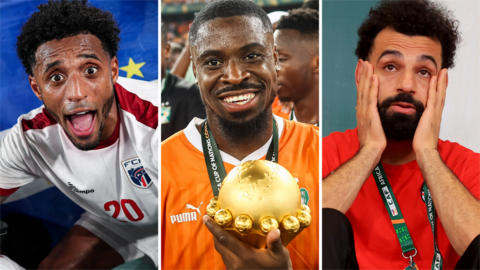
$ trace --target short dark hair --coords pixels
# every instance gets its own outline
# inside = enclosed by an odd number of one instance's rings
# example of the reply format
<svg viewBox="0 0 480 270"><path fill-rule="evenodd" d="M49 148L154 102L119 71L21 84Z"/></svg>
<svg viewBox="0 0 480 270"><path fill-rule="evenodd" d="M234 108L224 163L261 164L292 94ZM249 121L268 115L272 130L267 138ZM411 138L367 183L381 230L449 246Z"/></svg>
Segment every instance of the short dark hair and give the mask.
<svg viewBox="0 0 480 270"><path fill-rule="evenodd" d="M90 34L95 36L101 41L103 49L110 57L116 56L118 50L119 36L120 30L111 13L97 8L88 3L87 0L49 0L48 3L37 6L39 11L35 12L24 25L21 33L17 39L17 53L26 71L30 75L34 75L32 70L35 65L35 54L38 47L47 42L52 40L75 36L79 34Z"/></svg>
<svg viewBox="0 0 480 270"><path fill-rule="evenodd" d="M290 29L299 30L300 34L318 40L319 32L319 12L316 10L308 8L306 9L300 8L298 9L290 10L288 16L282 16L277 26L276 30L285 29Z"/></svg>
<svg viewBox="0 0 480 270"><path fill-rule="evenodd" d="M442 48L442 68L449 68L454 66L455 49L460 41L460 35L458 31L458 21L454 19L451 13L443 5L427 0L382 0L377 7L371 9L367 18L358 30L359 39L355 53L359 59L365 60L370 53L374 40L380 31L386 28L391 28L395 31L410 36L425 36L439 41Z"/></svg>
<svg viewBox="0 0 480 270"><path fill-rule="evenodd" d="M217 0L206 5L196 16L192 24L189 34L189 41L191 45L194 45L197 38L197 34L200 27L203 23L219 18L223 18L237 16L246 16L259 18L262 22L263 28L265 32L273 32L272 24L271 23L266 12L260 7L254 3L248 0Z"/></svg>

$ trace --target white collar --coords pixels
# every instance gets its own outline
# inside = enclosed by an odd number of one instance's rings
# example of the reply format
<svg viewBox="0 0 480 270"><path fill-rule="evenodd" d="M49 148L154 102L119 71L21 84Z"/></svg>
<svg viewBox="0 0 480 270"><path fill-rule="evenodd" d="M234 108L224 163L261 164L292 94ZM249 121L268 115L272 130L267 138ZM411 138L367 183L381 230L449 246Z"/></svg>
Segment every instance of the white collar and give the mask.
<svg viewBox="0 0 480 270"><path fill-rule="evenodd" d="M267 154L270 145L273 137L273 134L268 141L264 145L241 160L239 160L221 150L219 151L222 159L225 162L236 166L246 161L252 160L256 160L260 159ZM194 118L188 125L184 130L184 133L190 143L198 150L203 153L203 149L201 140L201 136L196 127L195 124L203 120L198 118ZM278 116L273 115L277 122L279 128L278 133L279 139L281 136L283 131L284 125L284 119Z"/></svg>

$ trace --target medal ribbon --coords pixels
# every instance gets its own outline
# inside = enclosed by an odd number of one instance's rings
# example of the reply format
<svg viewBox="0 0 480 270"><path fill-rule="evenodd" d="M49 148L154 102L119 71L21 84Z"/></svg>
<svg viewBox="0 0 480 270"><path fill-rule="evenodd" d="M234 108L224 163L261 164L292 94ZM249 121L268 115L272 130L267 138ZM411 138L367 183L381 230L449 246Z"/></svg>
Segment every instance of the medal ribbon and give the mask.
<svg viewBox="0 0 480 270"><path fill-rule="evenodd" d="M390 217L403 253L402 255L406 258L404 254L415 249L415 254L410 257L410 265L406 269L418 269L418 268L411 258L417 253L398 203L394 195L383 168L380 161L372 173L375 179L376 184ZM434 238L434 256L431 268L433 270L442 270L443 260L435 241L435 210L430 192L425 182L424 181L423 188L428 217Z"/></svg>
<svg viewBox="0 0 480 270"><path fill-rule="evenodd" d="M222 183L226 175L226 172L224 166L218 147L211 131L208 125L207 120L205 120L201 128L201 134L203 151L209 177L213 193L215 197L218 196L219 191ZM272 142L269 147L267 154L266 159L277 163L278 155L278 126L276 122L275 117L273 117L273 128Z"/></svg>
<svg viewBox="0 0 480 270"><path fill-rule="evenodd" d="M435 240L435 222L436 220L435 209L431 195L431 194L426 184L426 182L424 182L423 187L425 203L427 208L427 213L430 225L431 225L432 232L434 241L434 254L432 263L431 270L439 270L443 268L443 259Z"/></svg>

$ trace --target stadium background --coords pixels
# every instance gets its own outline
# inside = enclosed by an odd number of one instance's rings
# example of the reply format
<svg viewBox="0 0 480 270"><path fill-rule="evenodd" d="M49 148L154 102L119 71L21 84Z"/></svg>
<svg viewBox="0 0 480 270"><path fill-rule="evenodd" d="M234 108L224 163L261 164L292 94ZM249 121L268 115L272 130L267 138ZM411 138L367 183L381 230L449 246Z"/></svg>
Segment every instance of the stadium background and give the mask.
<svg viewBox="0 0 480 270"><path fill-rule="evenodd" d="M322 136L324 137L335 131L343 131L356 128L356 89L354 75L357 59L354 53L358 39L357 30L368 14L370 8L377 4L378 0L364 0L360 1L344 0L340 1L322 0L322 7L322 127ZM480 34L478 30L480 26L480 1L474 0L433 0L446 4L447 8L452 11L455 18L460 21L459 28L462 38L461 42L457 49L456 64L449 72L449 81L445 106L443 111L440 135L441 139L456 142L476 152L480 152L480 114L478 110L480 103L480 84L478 66L480 59Z"/></svg>
<svg viewBox="0 0 480 270"><path fill-rule="evenodd" d="M95 7L112 12L121 30L118 56L120 71L120 76L141 80L154 81L158 80L158 0L114 1L89 0ZM33 12L37 11L36 6L47 1L0 0L0 131L0 136L17 122L18 117L42 105L33 93L28 82L28 76L25 72L16 54L16 39L22 26L28 19ZM44 180L38 180L19 189L1 206L0 219L10 213L23 213L41 220L42 224L48 229L53 241L52 247L57 244L84 211L64 195L55 187ZM143 269L147 267L140 262L133 262L114 269Z"/></svg>

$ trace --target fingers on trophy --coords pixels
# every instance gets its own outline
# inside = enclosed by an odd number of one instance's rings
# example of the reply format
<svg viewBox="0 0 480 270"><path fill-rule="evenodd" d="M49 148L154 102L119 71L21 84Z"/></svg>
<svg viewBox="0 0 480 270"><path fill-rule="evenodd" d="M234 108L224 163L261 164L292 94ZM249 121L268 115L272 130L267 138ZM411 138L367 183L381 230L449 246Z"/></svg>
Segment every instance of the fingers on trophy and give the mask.
<svg viewBox="0 0 480 270"><path fill-rule="evenodd" d="M224 180L218 197L212 198L207 208L207 214L213 218L218 225L222 227L242 241L258 248L264 248L266 244L266 236L273 229L281 229L282 244L286 246L305 228L311 224L311 212L308 206L301 203L301 194L297 182L287 170L277 163L263 160L256 160L242 163L233 169Z"/></svg>

